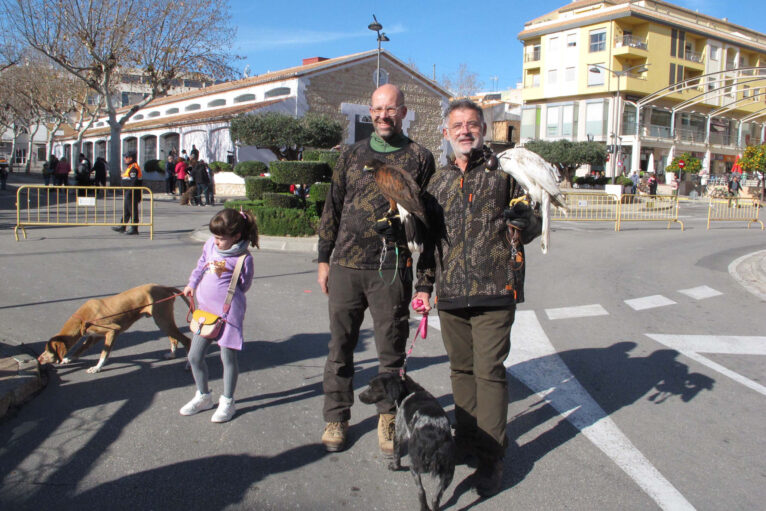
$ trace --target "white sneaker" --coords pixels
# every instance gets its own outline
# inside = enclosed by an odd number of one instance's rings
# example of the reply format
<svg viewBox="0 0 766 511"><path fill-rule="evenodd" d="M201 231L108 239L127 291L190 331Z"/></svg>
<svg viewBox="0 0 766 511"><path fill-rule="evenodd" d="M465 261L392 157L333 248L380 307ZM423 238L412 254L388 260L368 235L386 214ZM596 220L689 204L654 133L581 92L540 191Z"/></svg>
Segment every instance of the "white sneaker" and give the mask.
<svg viewBox="0 0 766 511"><path fill-rule="evenodd" d="M202 394L198 391L196 391L194 398L180 409L180 414L186 416L193 415L206 410L213 408L214 404L211 393Z"/></svg>
<svg viewBox="0 0 766 511"><path fill-rule="evenodd" d="M233 398L227 398L222 395L219 399L219 405L216 411L211 418L211 422L217 423L221 423L229 421L235 414L236 410Z"/></svg>

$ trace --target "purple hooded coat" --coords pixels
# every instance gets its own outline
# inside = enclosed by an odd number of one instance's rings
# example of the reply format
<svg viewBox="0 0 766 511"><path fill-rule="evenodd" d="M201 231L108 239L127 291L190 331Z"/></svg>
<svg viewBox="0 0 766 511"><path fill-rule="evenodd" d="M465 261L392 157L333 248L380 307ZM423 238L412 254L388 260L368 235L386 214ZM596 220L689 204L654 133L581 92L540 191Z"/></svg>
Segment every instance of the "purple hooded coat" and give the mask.
<svg viewBox="0 0 766 511"><path fill-rule="evenodd" d="M188 284L194 291L195 304L197 308L218 315L222 315L224 304L234 268L239 256L222 257L216 250L213 236L203 246L202 254L195 269L191 273ZM218 340L218 345L241 351L243 343L243 332L242 328L244 316L246 309L246 294L252 283L254 271L252 255L248 252L245 258L223 331Z"/></svg>

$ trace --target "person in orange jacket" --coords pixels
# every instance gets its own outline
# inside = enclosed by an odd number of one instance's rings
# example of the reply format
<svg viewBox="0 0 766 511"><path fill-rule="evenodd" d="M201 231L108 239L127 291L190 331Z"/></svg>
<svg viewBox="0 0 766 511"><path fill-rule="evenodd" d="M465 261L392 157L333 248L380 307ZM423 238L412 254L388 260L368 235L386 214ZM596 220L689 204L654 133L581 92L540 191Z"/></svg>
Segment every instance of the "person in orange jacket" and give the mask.
<svg viewBox="0 0 766 511"><path fill-rule="evenodd" d="M136 160L136 154L133 150L125 154L124 161L127 166L122 175L122 187L138 187L142 186L142 171ZM130 223L139 224L139 205L141 201L141 190L132 189L125 192L124 205L122 221L123 224ZM137 225L132 225L126 232L126 225L111 228L115 231L120 232L124 232L128 235L135 235L139 234Z"/></svg>

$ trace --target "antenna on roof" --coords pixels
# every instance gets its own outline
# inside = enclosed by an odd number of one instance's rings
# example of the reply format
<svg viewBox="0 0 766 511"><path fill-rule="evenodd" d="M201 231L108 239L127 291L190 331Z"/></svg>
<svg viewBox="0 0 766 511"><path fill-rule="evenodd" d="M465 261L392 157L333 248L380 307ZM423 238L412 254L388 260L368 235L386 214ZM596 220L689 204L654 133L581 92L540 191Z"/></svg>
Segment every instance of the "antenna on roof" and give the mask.
<svg viewBox="0 0 766 511"><path fill-rule="evenodd" d="M243 78L248 78L250 74L251 69L249 64L246 64L243 70Z"/></svg>

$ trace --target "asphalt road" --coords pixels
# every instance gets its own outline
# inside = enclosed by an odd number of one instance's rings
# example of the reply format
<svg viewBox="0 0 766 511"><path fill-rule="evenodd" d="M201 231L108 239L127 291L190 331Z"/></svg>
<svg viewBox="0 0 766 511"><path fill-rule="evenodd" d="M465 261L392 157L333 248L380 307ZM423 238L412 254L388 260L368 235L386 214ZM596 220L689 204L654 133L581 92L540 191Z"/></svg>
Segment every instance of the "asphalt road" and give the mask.
<svg viewBox="0 0 766 511"><path fill-rule="evenodd" d="M611 225L555 223L549 255L542 256L535 241L528 249L526 303L519 307L509 360L509 446L503 492L490 500L478 500L469 488L470 467L459 466L444 499L447 509L505 510L762 509L766 495L766 437L763 433L766 365L764 303L730 275L728 266L739 257L765 249L766 233L740 224L721 224L706 232L703 205L682 205L686 231L663 224L631 223L615 234ZM163 360L169 344L150 319L142 320L120 337L101 374L86 374L100 354L94 350L74 365L53 369L47 389L0 425L0 509L27 509L311 509L415 510L418 500L409 472L389 472L378 453L374 407L357 402L352 410L351 445L347 451L330 455L321 449L321 377L328 338L327 300L316 287L314 254L256 252L256 278L247 300L246 345L241 357L236 416L229 424L211 424L210 412L182 418L177 411L194 393L193 380L182 359ZM182 208L168 201L158 202L155 240L123 237L103 228L29 228L26 241L14 242L8 196L0 197L0 324L3 338L26 343L37 351L86 298L113 294L148 281L183 287L202 247L188 238L191 231L207 222L213 208ZM416 343L409 373L452 410L448 365L435 316L427 340ZM370 318L366 318L356 356L358 390L377 370ZM221 363L215 349L208 358L215 397L221 390ZM185 325L182 303L177 302L176 320Z"/></svg>

